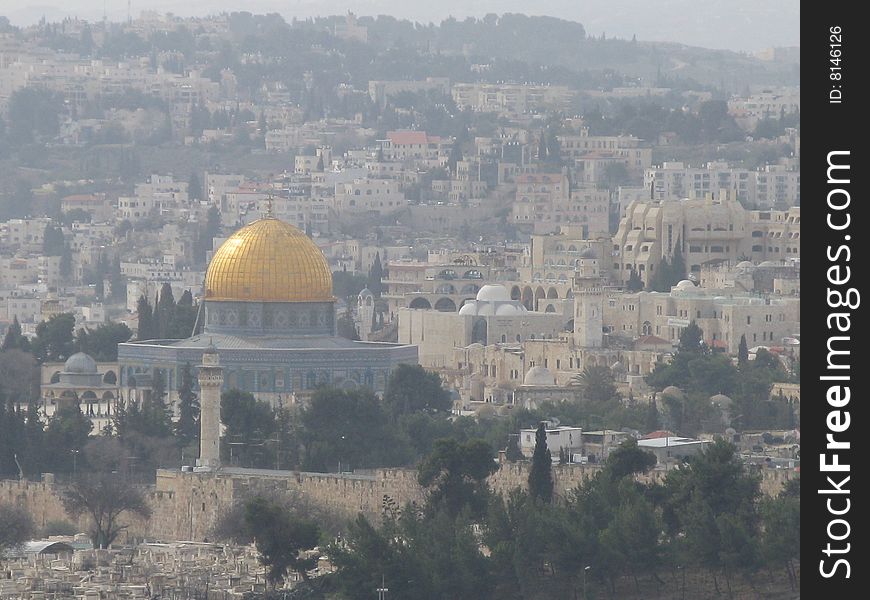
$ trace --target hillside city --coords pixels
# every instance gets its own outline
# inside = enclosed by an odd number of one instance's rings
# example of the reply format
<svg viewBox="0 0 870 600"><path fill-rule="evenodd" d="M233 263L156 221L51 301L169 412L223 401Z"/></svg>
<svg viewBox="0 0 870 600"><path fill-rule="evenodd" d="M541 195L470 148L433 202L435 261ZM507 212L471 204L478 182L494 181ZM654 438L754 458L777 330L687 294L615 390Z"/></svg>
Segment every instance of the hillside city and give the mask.
<svg viewBox="0 0 870 600"><path fill-rule="evenodd" d="M580 23L511 13L428 24L355 14L294 20L242 12L185 18L145 11L119 22L67 19L20 27L0 21L0 599L512 598L797 598L800 579L800 49L775 47L753 54L587 34Z"/></svg>

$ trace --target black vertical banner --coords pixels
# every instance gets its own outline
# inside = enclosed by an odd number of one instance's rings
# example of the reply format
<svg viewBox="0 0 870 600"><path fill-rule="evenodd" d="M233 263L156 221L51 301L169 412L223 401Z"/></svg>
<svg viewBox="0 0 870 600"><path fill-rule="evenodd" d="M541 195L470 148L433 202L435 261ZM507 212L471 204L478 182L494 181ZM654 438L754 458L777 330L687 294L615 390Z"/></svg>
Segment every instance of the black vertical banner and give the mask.
<svg viewBox="0 0 870 600"><path fill-rule="evenodd" d="M868 91L861 81L869 45L857 4L802 3L802 95L801 145L803 244L801 361L802 365L801 448L801 585L806 598L868 598L867 531L859 517L866 509L868 478L869 418L865 407L868 382L862 375L867 355L862 325L867 277L870 273L867 230L870 220L864 207L867 172L862 134L867 121Z"/></svg>

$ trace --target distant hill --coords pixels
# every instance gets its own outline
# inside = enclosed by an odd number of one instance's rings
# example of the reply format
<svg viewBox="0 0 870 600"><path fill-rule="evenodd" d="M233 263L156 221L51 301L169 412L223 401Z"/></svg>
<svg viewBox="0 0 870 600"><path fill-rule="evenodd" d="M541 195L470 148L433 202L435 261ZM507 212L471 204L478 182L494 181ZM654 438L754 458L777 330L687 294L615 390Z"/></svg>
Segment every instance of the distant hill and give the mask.
<svg viewBox="0 0 870 600"><path fill-rule="evenodd" d="M133 15L147 9L172 12L181 16L202 15L223 11L245 10L255 13L278 12L288 19L337 14L351 10L360 15L387 14L426 23L439 22L450 15L460 19L470 16L481 17L488 13L512 12L554 16L583 23L590 34L629 39L634 35L644 41L670 41L694 46L753 52L776 46L796 46L800 44L799 30L800 12L799 0L635 0L498 0L419 2L393 0L191 0L182 4L168 0L132 0ZM102 18L104 11L110 20L126 19L127 3L123 0L73 0L63 3L51 0L29 5L18 0L0 0L0 14L5 14L16 24L33 24L43 16L52 21L68 16L77 16L94 20Z"/></svg>

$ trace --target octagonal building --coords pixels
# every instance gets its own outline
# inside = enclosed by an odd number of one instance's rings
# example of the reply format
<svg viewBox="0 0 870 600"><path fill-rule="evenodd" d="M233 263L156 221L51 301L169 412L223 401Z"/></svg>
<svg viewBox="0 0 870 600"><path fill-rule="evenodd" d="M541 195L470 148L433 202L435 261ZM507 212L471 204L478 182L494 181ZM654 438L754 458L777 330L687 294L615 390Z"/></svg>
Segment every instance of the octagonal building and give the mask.
<svg viewBox="0 0 870 600"><path fill-rule="evenodd" d="M404 344L351 341L336 335L335 299L332 293L332 273L325 258L315 243L297 228L268 215L239 229L222 244L211 260L205 277L204 306L199 318L203 320L203 332L185 340L145 340L119 344L120 393L126 398L141 397L152 389L155 377L163 377L170 399L175 401L184 364L189 364L196 388L195 368L209 344L217 348L224 371L224 389L239 389L276 404L290 404L302 400L321 384L349 388L365 386L381 394L392 369L400 363L417 364L417 346Z"/></svg>

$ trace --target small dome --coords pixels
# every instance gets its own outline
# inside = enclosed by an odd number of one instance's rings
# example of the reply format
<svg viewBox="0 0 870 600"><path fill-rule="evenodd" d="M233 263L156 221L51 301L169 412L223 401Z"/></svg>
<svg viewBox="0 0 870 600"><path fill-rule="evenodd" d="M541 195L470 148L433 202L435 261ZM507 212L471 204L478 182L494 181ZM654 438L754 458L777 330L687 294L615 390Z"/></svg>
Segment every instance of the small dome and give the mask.
<svg viewBox="0 0 870 600"><path fill-rule="evenodd" d="M754 268L755 265L749 261L740 261L736 266L736 268L741 269L745 269Z"/></svg>
<svg viewBox="0 0 870 600"><path fill-rule="evenodd" d="M82 352L78 352L69 357L65 364L64 372L68 373L85 374L94 374L98 372L96 361L90 356Z"/></svg>
<svg viewBox="0 0 870 600"><path fill-rule="evenodd" d="M507 304L502 304L496 308L495 314L498 316L512 316L521 314L526 311L521 305Z"/></svg>
<svg viewBox="0 0 870 600"><path fill-rule="evenodd" d="M550 386L555 385L555 379L551 372L546 367L538 366L534 366L527 372L524 378L524 385L545 386Z"/></svg>
<svg viewBox="0 0 870 600"><path fill-rule="evenodd" d="M585 259L597 259L597 256L593 248L588 247L582 250L580 254L580 258Z"/></svg>
<svg viewBox="0 0 870 600"><path fill-rule="evenodd" d="M677 290L690 290L695 288L695 284L691 280L685 279L682 280L675 286Z"/></svg>
<svg viewBox="0 0 870 600"><path fill-rule="evenodd" d="M717 394L709 398L710 402L715 405L724 406L728 406L733 403L732 399L722 394Z"/></svg>
<svg viewBox="0 0 870 600"><path fill-rule="evenodd" d="M462 306L458 312L459 315L473 315L477 314L476 306L474 302L467 302Z"/></svg>
<svg viewBox="0 0 870 600"><path fill-rule="evenodd" d="M772 261L767 260L762 262L758 265L758 267L763 268L768 268L780 266L778 264Z"/></svg>
<svg viewBox="0 0 870 600"><path fill-rule="evenodd" d="M478 292L476 298L477 301L511 301L509 293L505 286L498 284L486 284Z"/></svg>
<svg viewBox="0 0 870 600"><path fill-rule="evenodd" d="M666 386L662 391L662 396L669 396L676 399L684 399L684 394L680 388L673 386Z"/></svg>

